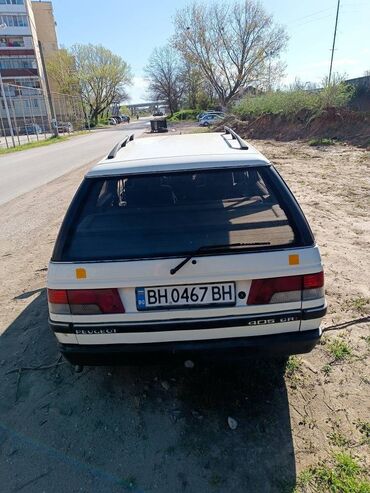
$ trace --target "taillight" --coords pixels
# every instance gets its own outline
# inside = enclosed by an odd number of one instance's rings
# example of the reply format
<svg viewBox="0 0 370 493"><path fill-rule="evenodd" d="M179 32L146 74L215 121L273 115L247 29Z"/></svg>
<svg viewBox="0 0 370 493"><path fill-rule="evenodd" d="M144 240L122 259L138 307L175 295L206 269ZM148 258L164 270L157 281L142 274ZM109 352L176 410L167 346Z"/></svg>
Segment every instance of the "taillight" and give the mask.
<svg viewBox="0 0 370 493"><path fill-rule="evenodd" d="M324 272L322 271L317 273L304 275L303 278L303 288L302 299L306 301L321 298L324 296Z"/></svg>
<svg viewBox="0 0 370 493"><path fill-rule="evenodd" d="M49 303L58 304L68 304L67 291L65 290L60 290L48 289L48 299Z"/></svg>
<svg viewBox="0 0 370 493"><path fill-rule="evenodd" d="M49 308L51 313L64 314L69 313L79 315L102 314L124 313L125 311L118 291L115 287L110 289L93 289L71 290L58 290L48 289L48 296Z"/></svg>
<svg viewBox="0 0 370 493"><path fill-rule="evenodd" d="M253 280L250 290L247 303L250 304L263 304L288 301L296 301L301 299L301 294L302 281L301 276L289 276L291 277L286 277L262 279ZM271 300L275 295L285 293L285 299Z"/></svg>
<svg viewBox="0 0 370 493"><path fill-rule="evenodd" d="M320 298L324 296L324 289L323 291L324 279L323 272L299 276L290 276L274 278L260 279L253 280L250 289L248 297L247 304L252 305L290 302Z"/></svg>
<svg viewBox="0 0 370 493"><path fill-rule="evenodd" d="M323 287L324 283L324 272L322 271L317 273L311 274L307 274L303 276L303 289L307 289L318 288Z"/></svg>
<svg viewBox="0 0 370 493"><path fill-rule="evenodd" d="M71 313L68 301L67 292L66 290L62 290L48 289L47 292L49 309L50 313L59 314L69 314Z"/></svg>

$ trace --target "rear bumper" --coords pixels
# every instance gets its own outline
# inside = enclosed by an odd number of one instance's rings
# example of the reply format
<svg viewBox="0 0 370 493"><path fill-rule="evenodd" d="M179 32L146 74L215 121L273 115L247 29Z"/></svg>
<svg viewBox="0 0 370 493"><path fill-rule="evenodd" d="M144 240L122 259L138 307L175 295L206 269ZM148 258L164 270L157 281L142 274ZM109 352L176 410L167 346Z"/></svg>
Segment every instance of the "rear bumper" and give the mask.
<svg viewBox="0 0 370 493"><path fill-rule="evenodd" d="M321 338L321 329L261 336L193 341L184 341L153 343L131 344L91 345L60 344L61 353L73 364L88 365L97 365L158 363L162 363L166 360L187 359L199 359L216 361L243 359L247 357L261 358L266 357L278 357L310 352Z"/></svg>

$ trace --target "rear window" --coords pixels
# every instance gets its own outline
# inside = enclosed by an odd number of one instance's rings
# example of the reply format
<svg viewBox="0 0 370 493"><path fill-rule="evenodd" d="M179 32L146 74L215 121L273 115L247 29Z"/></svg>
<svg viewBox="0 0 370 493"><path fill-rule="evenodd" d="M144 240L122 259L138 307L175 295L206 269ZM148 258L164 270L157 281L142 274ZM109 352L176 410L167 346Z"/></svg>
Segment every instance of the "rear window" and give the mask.
<svg viewBox="0 0 370 493"><path fill-rule="evenodd" d="M143 175L131 175L107 178L87 178L82 185L66 218L58 242L59 260L68 261L127 259L178 256L190 253L199 248L212 245L233 245L243 243L250 244L236 247L236 251L295 246L299 245L299 235L290 209L293 200L288 191L279 183L269 167L209 170ZM287 206L286 199L287 195L291 202ZM235 251L231 248L228 253Z"/></svg>

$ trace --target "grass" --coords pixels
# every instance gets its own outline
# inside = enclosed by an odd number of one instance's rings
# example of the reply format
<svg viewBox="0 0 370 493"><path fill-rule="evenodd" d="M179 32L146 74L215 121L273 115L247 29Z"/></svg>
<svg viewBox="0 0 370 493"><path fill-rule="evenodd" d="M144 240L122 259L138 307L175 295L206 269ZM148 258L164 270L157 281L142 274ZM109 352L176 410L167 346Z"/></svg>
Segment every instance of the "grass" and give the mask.
<svg viewBox="0 0 370 493"><path fill-rule="evenodd" d="M341 432L337 430L332 432L328 434L328 438L331 444L338 447L345 447L349 445L349 441Z"/></svg>
<svg viewBox="0 0 370 493"><path fill-rule="evenodd" d="M362 339L366 341L364 342L368 343L366 344L370 346L370 336L363 336Z"/></svg>
<svg viewBox="0 0 370 493"><path fill-rule="evenodd" d="M236 114L243 118L249 115L258 116L268 113L288 115L292 115L302 110L307 110L313 113L318 113L328 107L333 107L337 108L346 106L352 97L354 92L352 87L343 83L339 83L325 86L322 90L311 91L300 89L285 91L270 92L254 96L249 95L242 99L233 109Z"/></svg>
<svg viewBox="0 0 370 493"><path fill-rule="evenodd" d="M285 371L285 375L288 380L291 387L292 388L297 388L298 384L300 383L301 377L301 373L300 375L302 364L302 360L296 356L290 356L286 363Z"/></svg>
<svg viewBox="0 0 370 493"><path fill-rule="evenodd" d="M327 376L331 373L333 368L332 367L330 364L325 364L322 369L322 372Z"/></svg>
<svg viewBox="0 0 370 493"><path fill-rule="evenodd" d="M333 356L335 361L342 361L349 358L350 357L352 353L351 349L345 341L339 338L335 338L327 343L327 348L329 352L332 356Z"/></svg>
<svg viewBox="0 0 370 493"><path fill-rule="evenodd" d="M363 437L361 444L365 444L370 445L370 422L358 419L356 425L356 427Z"/></svg>
<svg viewBox="0 0 370 493"><path fill-rule="evenodd" d="M335 145L335 141L331 139L327 138L313 138L315 139L311 139L308 143L308 145L313 146L324 146Z"/></svg>
<svg viewBox="0 0 370 493"><path fill-rule="evenodd" d="M75 132L72 134L65 136L59 136L57 137L53 136L49 138L42 140L27 143L19 145L15 147L5 148L0 148L0 155L12 153L39 147L43 147L68 140L72 137L78 135L82 135L88 133L88 131L82 131L78 132Z"/></svg>
<svg viewBox="0 0 370 493"><path fill-rule="evenodd" d="M346 453L342 452L334 455L333 458L329 463L325 462L321 462L318 466L314 466L307 469L300 474L297 480L297 485L295 489L295 493L370 493L370 483L365 475L365 471L353 457Z"/></svg>
<svg viewBox="0 0 370 493"><path fill-rule="evenodd" d="M302 360L296 356L290 356L286 364L285 373L286 377L291 377L295 375L301 367L302 365Z"/></svg>
<svg viewBox="0 0 370 493"><path fill-rule="evenodd" d="M365 310L366 306L370 303L370 299L360 296L359 296L352 299L347 302L347 306L359 312L359 313L363 313L367 310Z"/></svg>

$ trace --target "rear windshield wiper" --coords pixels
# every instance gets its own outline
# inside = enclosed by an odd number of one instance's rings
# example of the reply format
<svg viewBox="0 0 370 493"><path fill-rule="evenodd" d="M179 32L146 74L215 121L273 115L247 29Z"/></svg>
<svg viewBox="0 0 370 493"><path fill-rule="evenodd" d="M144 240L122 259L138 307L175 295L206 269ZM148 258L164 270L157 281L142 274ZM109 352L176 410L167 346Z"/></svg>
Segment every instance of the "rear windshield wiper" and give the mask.
<svg viewBox="0 0 370 493"><path fill-rule="evenodd" d="M237 247L252 246L265 246L270 245L270 242L256 242L252 243L236 243L220 245L214 245L202 246L197 249L191 253L182 261L175 267L170 270L170 274L173 275L175 274L194 257L202 253L209 253L215 251L224 251L233 248Z"/></svg>

